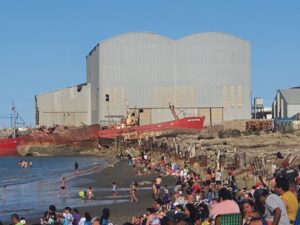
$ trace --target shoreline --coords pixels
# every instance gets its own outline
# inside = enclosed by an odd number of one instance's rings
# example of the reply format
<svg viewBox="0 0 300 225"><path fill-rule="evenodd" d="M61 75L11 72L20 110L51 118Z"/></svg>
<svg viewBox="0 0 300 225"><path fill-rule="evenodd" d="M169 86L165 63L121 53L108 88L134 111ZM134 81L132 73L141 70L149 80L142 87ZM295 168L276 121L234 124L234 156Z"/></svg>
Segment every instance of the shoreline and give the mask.
<svg viewBox="0 0 300 225"><path fill-rule="evenodd" d="M144 213L146 208L153 202L151 188L151 181L159 175L159 173L153 173L152 175L144 176L137 176L138 168L133 168L129 166L127 160L122 159L108 166L101 170L74 178L79 185L74 187L79 190L86 190L89 185L93 186L94 192L95 200L82 200L88 205L76 207L82 215L86 212L90 213L92 217L96 216L100 217L102 213L103 208L109 208L111 213L110 222L117 224L122 224L128 220L130 223L132 217ZM129 185L132 179L136 179L139 184L137 191L138 203L130 203ZM111 188L112 182L116 182L118 187L118 197L114 200L112 199ZM34 216L27 219L27 224L38 224L42 214ZM175 179L171 176L163 177L163 183L173 187ZM80 199L78 194L75 196L71 196L67 198L75 198ZM58 208L56 212L62 212L64 208ZM70 205L65 205L65 207L70 206L73 210L74 206ZM45 212L48 208L43 209Z"/></svg>
<svg viewBox="0 0 300 225"><path fill-rule="evenodd" d="M29 222L28 224L38 223L39 219L48 208L48 206L52 204L62 204L63 201L71 202L79 205L83 203L76 201L75 197L78 197L74 193L79 187L80 183L80 179L89 179L92 174L100 172L106 168L118 163L118 159L114 157L96 157L102 160L97 163L82 169L78 174L71 170L61 174L57 176L50 177L49 180L46 176L42 179L34 180L22 183L15 184L11 184L6 186L7 200L0 199L0 204L2 209L2 213L1 219L5 224L9 222L9 218L12 213L18 213L20 217L26 217ZM59 190L59 181L63 176L67 177L67 186L70 188L69 199L58 198L57 194ZM12 208L12 206L16 204L19 200L17 198L24 199L23 206L19 208ZM32 201L32 206L30 203L31 195L36 199ZM46 203L47 208L39 207L40 204L45 205ZM25 207L24 206L26 202L30 204ZM19 196L18 192L21 192L21 196ZM36 220L37 216L40 217ZM0 189L2 192L2 187Z"/></svg>

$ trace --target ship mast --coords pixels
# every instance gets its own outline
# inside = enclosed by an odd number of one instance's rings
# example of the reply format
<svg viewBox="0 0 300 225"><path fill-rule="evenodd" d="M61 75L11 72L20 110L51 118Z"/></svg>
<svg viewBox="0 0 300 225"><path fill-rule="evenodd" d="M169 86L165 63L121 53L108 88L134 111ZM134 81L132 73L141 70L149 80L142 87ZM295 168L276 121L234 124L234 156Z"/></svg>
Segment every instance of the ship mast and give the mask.
<svg viewBox="0 0 300 225"><path fill-rule="evenodd" d="M13 138L16 138L17 121L17 114L16 109L13 101L12 103L12 113L13 127Z"/></svg>
<svg viewBox="0 0 300 225"><path fill-rule="evenodd" d="M12 102L12 123L14 131L13 134L13 138L16 138L17 134L18 125L22 125L24 128L26 125L26 124L22 117L21 117L17 111L16 107L15 106L14 102Z"/></svg>

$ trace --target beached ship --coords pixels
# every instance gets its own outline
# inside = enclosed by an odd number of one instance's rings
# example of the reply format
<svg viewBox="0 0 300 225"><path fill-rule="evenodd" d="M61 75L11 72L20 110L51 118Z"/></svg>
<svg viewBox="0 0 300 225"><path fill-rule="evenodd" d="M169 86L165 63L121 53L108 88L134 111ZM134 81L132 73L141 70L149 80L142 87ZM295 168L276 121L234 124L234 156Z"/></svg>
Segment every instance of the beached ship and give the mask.
<svg viewBox="0 0 300 225"><path fill-rule="evenodd" d="M18 138L1 138L0 141L0 156L13 156L18 155L17 147L18 145Z"/></svg>
<svg viewBox="0 0 300 225"><path fill-rule="evenodd" d="M104 128L97 125L86 126L78 128L71 128L58 126L49 128L43 128L30 130L27 134L18 137L6 138L0 139L0 156L21 155L27 155L34 151L40 151L44 149L51 149L56 152L57 148L66 153L69 149L73 149L73 151L80 151L80 149L89 148L98 148L102 140L107 140L114 141L117 139L121 139L125 141L142 139L150 137L173 136L182 133L199 133L203 129L205 117L187 117L179 119L175 112L174 108L170 107L175 119L171 121L146 125L140 125L137 118L129 118L125 119L125 123L116 124Z"/></svg>

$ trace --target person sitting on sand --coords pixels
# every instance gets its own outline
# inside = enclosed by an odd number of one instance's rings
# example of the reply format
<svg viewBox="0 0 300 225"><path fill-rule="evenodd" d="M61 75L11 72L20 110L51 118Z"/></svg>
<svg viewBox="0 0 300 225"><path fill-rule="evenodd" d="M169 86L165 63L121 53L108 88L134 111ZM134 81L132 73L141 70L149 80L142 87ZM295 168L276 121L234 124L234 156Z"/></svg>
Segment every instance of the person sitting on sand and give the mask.
<svg viewBox="0 0 300 225"><path fill-rule="evenodd" d="M154 208L147 208L147 216L146 225L158 225L162 224L160 222L160 218L156 215L155 210Z"/></svg>
<svg viewBox="0 0 300 225"><path fill-rule="evenodd" d="M74 218L71 212L72 211L70 207L65 207L63 215L63 218L64 216L63 223L61 224L66 225L72 225Z"/></svg>
<svg viewBox="0 0 300 225"><path fill-rule="evenodd" d="M78 225L91 225L91 219L92 219L90 215L91 214L87 212L83 215L85 216L81 218Z"/></svg>
<svg viewBox="0 0 300 225"><path fill-rule="evenodd" d="M100 224L103 225L107 225L109 224L110 210L108 208L104 208L102 212L102 216L100 218Z"/></svg>

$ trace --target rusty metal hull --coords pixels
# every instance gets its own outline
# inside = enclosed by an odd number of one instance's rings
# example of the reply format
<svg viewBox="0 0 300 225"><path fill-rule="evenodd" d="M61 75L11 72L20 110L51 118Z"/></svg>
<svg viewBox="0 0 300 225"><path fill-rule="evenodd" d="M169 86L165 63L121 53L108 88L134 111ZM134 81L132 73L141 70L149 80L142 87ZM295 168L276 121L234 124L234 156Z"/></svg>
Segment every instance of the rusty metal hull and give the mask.
<svg viewBox="0 0 300 225"><path fill-rule="evenodd" d="M150 125L138 126L120 129L114 128L106 130L101 130L99 125L93 125L85 127L61 131L51 133L34 131L34 133L25 135L17 138L12 138L0 139L0 156L19 155L25 155L30 153L30 149L37 148L42 149L46 149L50 147L55 147L64 149L64 151L69 147L73 148L80 147L98 147L99 139L110 139L121 138L125 140L131 140L144 138L175 135L181 133L198 133L203 129L204 117L188 117L182 119Z"/></svg>

